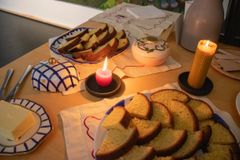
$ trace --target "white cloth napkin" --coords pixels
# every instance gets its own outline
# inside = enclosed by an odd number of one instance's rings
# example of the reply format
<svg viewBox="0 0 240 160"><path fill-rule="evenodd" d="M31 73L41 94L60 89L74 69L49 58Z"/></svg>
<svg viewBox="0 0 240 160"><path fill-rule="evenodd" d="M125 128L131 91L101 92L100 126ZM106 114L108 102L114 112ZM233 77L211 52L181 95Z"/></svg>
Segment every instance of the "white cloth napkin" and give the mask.
<svg viewBox="0 0 240 160"><path fill-rule="evenodd" d="M148 6L144 7L137 5L129 3L122 3L97 15L90 19L99 22L104 22L110 24L116 28L117 30L124 29L127 33L129 38L132 39L137 39L142 38L148 36L160 36L164 30L165 30L171 26L171 25L178 24L177 22L181 14L174 12L158 9L156 8L152 10L153 6ZM137 12L138 13L134 16L130 13L129 12L129 11L133 13ZM135 16L144 17L144 19L142 18L136 18ZM154 16L153 13L157 13L157 17ZM139 10L144 10L142 14Z"/></svg>
<svg viewBox="0 0 240 160"><path fill-rule="evenodd" d="M166 13L161 10L157 8L152 5L147 5L149 6L142 6L131 8L127 8L126 10L136 18L138 19L142 19L155 18L166 17Z"/></svg>
<svg viewBox="0 0 240 160"><path fill-rule="evenodd" d="M240 55L236 54L235 55L230 53L231 52L226 51L222 49L218 49L218 52L215 54L214 59L221 67L224 71L229 72L236 71L240 71Z"/></svg>
<svg viewBox="0 0 240 160"><path fill-rule="evenodd" d="M68 160L94 160L94 153L93 149L96 130L101 119L109 108L121 100L125 99L131 95L126 96L114 99L105 99L99 102L86 104L67 109L60 112L60 116L62 120L64 136L66 148L67 156ZM238 144L240 141L240 130L229 114L218 109L208 98L204 97L192 97L197 98L202 100L208 103L212 108L214 112L221 116L224 121L228 124L232 132L237 139ZM171 84L167 84L161 87L150 90L141 91L144 93L152 93L158 90L163 89L171 88L172 89L180 89L177 83L173 83Z"/></svg>

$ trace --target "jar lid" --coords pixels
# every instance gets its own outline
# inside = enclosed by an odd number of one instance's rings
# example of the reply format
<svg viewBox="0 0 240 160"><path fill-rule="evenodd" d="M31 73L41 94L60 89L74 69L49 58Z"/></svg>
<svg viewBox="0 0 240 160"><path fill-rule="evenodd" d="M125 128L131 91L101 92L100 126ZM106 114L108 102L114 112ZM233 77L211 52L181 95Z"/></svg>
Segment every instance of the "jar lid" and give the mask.
<svg viewBox="0 0 240 160"><path fill-rule="evenodd" d="M53 58L51 58L47 61L42 62L33 68L32 75L32 82L33 88L35 88L40 91L57 92L61 92L66 91L73 88L78 85L80 80L78 72L76 68L71 62L67 61L60 62Z"/></svg>
<svg viewBox="0 0 240 160"><path fill-rule="evenodd" d="M145 37L137 40L133 45L133 47L137 48L137 51L142 53L141 56L149 57L153 57L160 56L167 50L169 49L168 44L165 40L156 38L157 37L152 37L148 36L150 37Z"/></svg>

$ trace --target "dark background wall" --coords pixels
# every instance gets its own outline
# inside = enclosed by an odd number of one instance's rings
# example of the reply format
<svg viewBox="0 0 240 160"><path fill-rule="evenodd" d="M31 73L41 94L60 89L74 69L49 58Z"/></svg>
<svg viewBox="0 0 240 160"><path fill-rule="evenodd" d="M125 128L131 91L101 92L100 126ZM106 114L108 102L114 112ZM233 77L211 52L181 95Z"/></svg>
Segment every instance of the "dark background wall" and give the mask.
<svg viewBox="0 0 240 160"><path fill-rule="evenodd" d="M59 35L67 31L66 29L60 28L43 23L25 18L21 17L1 11L0 12L0 67L1 67L19 57L37 47L47 42L49 38Z"/></svg>

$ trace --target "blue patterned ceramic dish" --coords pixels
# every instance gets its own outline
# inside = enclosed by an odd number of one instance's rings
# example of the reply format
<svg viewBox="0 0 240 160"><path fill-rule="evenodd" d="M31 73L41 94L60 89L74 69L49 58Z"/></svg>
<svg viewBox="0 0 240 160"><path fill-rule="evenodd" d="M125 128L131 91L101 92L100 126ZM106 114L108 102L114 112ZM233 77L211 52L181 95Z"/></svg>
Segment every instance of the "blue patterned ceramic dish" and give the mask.
<svg viewBox="0 0 240 160"><path fill-rule="evenodd" d="M52 128L51 122L47 113L44 108L40 105L36 103L29 100L23 99L12 99L10 103L15 104L27 109L33 112L36 124L36 125L29 130L17 141L11 141L6 139L2 137L0 137L0 155L10 155L25 154L31 152L37 148L50 132L51 132Z"/></svg>
<svg viewBox="0 0 240 160"><path fill-rule="evenodd" d="M40 91L55 92L61 92L66 91L78 85L80 80L78 72L76 68L73 64L68 61L63 61L65 62L57 62L53 64L52 64L48 62L41 63L33 68L32 75L32 84L33 88L35 88Z"/></svg>
<svg viewBox="0 0 240 160"><path fill-rule="evenodd" d="M213 105L211 101L207 101L211 104L209 104L212 108L214 110L214 114L212 118L215 121L220 123L227 128L232 131L232 132L237 140L237 142L240 148L240 139L239 135L240 135L239 129L229 114L220 110ZM107 130L101 126L101 124L106 117L108 115L112 112L113 108L117 106L124 106L130 102L133 97L134 96L129 96L131 97L127 97L127 98L120 101L111 107L110 108L110 109L106 111L105 115L100 122L95 135L94 144L94 151L96 151L100 146L104 137L106 134ZM147 93L143 93L149 98L151 94L152 93ZM205 100L204 98L200 100Z"/></svg>
<svg viewBox="0 0 240 160"><path fill-rule="evenodd" d="M82 64L94 64L99 62L102 60L93 61L89 61L81 59L74 59L71 54L61 54L58 50L58 49L60 45L61 44L65 42L66 42L66 38L71 37L71 36L84 30L91 30L91 28L81 27L77 28L76 28L60 36L56 39L50 44L50 49L52 52L54 54L58 56L63 57L74 62ZM117 52L113 54L111 54L111 56L109 57L114 56L122 52L122 50Z"/></svg>

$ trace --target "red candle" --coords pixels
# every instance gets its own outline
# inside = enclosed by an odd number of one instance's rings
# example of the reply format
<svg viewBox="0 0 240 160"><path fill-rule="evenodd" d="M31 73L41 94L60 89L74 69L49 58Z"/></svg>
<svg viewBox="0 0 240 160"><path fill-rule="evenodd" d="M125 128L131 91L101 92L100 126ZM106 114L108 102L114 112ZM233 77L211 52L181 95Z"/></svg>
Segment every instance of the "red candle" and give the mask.
<svg viewBox="0 0 240 160"><path fill-rule="evenodd" d="M107 58L106 56L104 63L103 68L98 69L96 72L96 76L95 76L97 84L100 86L105 87L109 86L110 82L111 84L112 78L112 73L107 67Z"/></svg>

